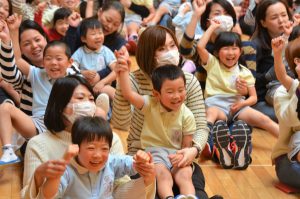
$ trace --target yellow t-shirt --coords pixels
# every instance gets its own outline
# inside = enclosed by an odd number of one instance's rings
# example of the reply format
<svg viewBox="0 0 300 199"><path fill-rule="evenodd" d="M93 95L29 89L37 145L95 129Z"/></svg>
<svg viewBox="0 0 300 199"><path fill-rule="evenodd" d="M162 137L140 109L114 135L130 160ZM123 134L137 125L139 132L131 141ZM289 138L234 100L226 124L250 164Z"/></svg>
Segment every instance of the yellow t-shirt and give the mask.
<svg viewBox="0 0 300 199"><path fill-rule="evenodd" d="M153 0L132 0L131 2L137 5L144 6L148 8L149 10L152 6L153 8ZM134 12L126 8L126 10L125 8L126 13L130 14L134 14Z"/></svg>
<svg viewBox="0 0 300 199"><path fill-rule="evenodd" d="M192 112L183 104L178 111L172 111L168 112L154 97L144 96L145 102L143 107L141 111L144 113L144 123L142 128L141 137L141 142L142 148L157 146L164 147L172 149L181 149L182 139L183 135L189 135L193 134L196 130L195 118Z"/></svg>
<svg viewBox="0 0 300 199"><path fill-rule="evenodd" d="M228 68L222 65L216 57L210 54L209 53L209 58L207 64L203 66L204 68L207 72L206 87L205 92L205 98L210 97L216 95L232 95L234 96L238 94L238 92L236 88L236 82L237 78L244 79L247 83L248 87L251 87L255 85L255 79L252 74L250 70L245 67L241 65L237 64L231 68Z"/></svg>

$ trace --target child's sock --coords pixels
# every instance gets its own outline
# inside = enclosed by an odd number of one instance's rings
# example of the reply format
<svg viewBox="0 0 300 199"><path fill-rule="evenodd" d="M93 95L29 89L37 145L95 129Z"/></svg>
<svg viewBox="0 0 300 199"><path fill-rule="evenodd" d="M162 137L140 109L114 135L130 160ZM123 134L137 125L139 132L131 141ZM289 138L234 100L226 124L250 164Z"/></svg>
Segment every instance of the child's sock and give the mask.
<svg viewBox="0 0 300 199"><path fill-rule="evenodd" d="M21 160L16 155L13 149L13 146L11 144L7 144L2 147L3 153L3 154L0 160L0 164L2 164L14 162L18 162Z"/></svg>

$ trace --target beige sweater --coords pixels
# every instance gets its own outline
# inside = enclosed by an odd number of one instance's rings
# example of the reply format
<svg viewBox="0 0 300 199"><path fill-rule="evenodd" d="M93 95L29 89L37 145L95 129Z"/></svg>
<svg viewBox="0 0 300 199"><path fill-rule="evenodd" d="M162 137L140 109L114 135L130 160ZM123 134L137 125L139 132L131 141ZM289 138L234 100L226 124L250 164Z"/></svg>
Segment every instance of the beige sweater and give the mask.
<svg viewBox="0 0 300 199"><path fill-rule="evenodd" d="M128 153L132 155L136 153L137 150L141 149L140 137L144 120L144 116L141 111L135 108L133 113L129 102L125 100L121 93L119 86L117 85L115 96L113 103L113 110L111 122L114 128L126 130L130 127L129 131L129 135L127 140L128 146ZM200 146L202 150L207 142L208 132L205 108L202 91L199 83L195 76L189 73L185 73L186 80L186 84L187 96L185 101L185 105L191 110L194 115L196 123L196 131L194 135L194 144ZM130 77L133 90L142 95L148 95L152 96L152 91L153 87L150 78L144 74L141 70L136 70L138 71L132 72Z"/></svg>
<svg viewBox="0 0 300 199"><path fill-rule="evenodd" d="M281 155L286 154L290 151L289 146L288 146L292 135L293 135L294 131L291 129L300 125L300 122L297 116L297 112L296 111L298 99L295 93L296 90L299 85L299 81L298 80L294 80L290 89L287 93L287 90L282 86L280 86L276 91L274 98L274 107L276 115L279 121L279 129L280 133L277 142L274 147L272 153L272 161L274 162L275 159Z"/></svg>
<svg viewBox="0 0 300 199"><path fill-rule="evenodd" d="M21 192L22 198L38 198L38 191L36 188L34 178L34 172L38 166L45 162L49 160L58 159L62 157L68 145L71 144L71 135L68 131L64 131L54 134L53 134L48 131L47 132L34 137L29 141L27 147L25 155L24 163L24 167L23 188ZM130 193L134 193L133 187L140 187L140 190L146 190L144 185L143 180L129 182L119 186L117 186L121 188L114 191L118 194ZM110 154L114 154L118 155L124 154L123 147L120 139L117 134L114 133L112 146L111 149ZM150 187L148 185L147 190L151 190L151 193L155 193L155 184ZM120 198L117 195L116 198Z"/></svg>

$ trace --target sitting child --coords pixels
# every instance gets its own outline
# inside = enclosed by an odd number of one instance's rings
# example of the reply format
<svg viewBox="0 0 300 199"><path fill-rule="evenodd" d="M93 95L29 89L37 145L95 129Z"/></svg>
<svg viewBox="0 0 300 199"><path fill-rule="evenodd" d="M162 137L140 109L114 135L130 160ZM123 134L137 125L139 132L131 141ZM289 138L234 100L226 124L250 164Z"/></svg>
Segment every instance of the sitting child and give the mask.
<svg viewBox="0 0 300 199"><path fill-rule="evenodd" d="M57 9L54 13L53 19L51 25L53 27L49 28L48 28L42 24L42 18L45 7L47 5L46 2L42 2L44 3L40 3L38 8L36 12L34 17L34 21L35 21L43 28L47 35L50 41L55 40L60 40L65 36L67 31L69 27L69 23L68 19L69 17L72 13L72 11L67 8L61 8Z"/></svg>
<svg viewBox="0 0 300 199"><path fill-rule="evenodd" d="M192 112L186 107L184 103L186 96L185 77L183 71L178 67L174 65L165 65L157 68L153 71L152 75L153 93L154 97L148 96L142 96L133 91L130 86L129 72L126 58L118 55L118 63L116 67L116 71L123 96L132 104L143 112L145 120L141 134L141 147L153 155L157 177L157 184L158 194L160 198L168 198L170 199L174 197L172 188L173 178L180 190L180 194L187 195L191 198L196 198L195 193L195 189L192 182L192 167L189 165L185 167L176 166L183 156L175 154L177 150L183 148L192 146L193 135L196 129L195 119ZM175 159L170 157L178 155Z"/></svg>
<svg viewBox="0 0 300 199"><path fill-rule="evenodd" d="M116 77L115 72L111 70L113 69L116 63L116 59L114 53L110 49L103 45L104 40L104 36L101 24L96 18L87 18L82 21L80 28L81 40L85 45L81 47L72 55L74 61L74 65L78 67L83 75L94 87L94 91L99 94L100 93L107 93L111 100L114 98L115 88L111 84L115 81Z"/></svg>
<svg viewBox="0 0 300 199"><path fill-rule="evenodd" d="M73 125L71 134L73 145L70 145L63 158L61 161L56 161L57 164L54 164L52 169L57 171L56 175L47 178L41 187L40 192L41 195L46 198L96 198L113 198L113 184L115 179L123 177L125 175L135 175L137 171L141 172L152 163L152 158L150 154L139 150L134 157L125 155L123 156L108 155L111 147L113 135L109 123L100 117L79 117ZM144 180L145 184L155 182L155 177L153 176L150 181Z"/></svg>
<svg viewBox="0 0 300 199"><path fill-rule="evenodd" d="M228 123L238 120L242 120L251 126L255 126L266 130L278 137L279 131L278 125L265 115L250 107L257 102L257 98L256 91L254 86L255 80L250 70L238 63L239 58L241 54L241 40L239 34L232 32L223 32L218 35L216 39L214 48L216 57L208 52L205 47L211 36L222 24L216 19L211 19L209 27L203 35L197 45L197 50L202 62L203 66L207 73L205 96L205 101L208 125L211 133L210 137L213 137L213 144L216 146L220 163L223 168L246 169L251 162L250 152L251 144L251 138L250 131L242 128L237 130L234 134L230 135ZM240 79L246 80L247 84L249 96L247 99L238 92L236 82ZM229 147L233 145L234 147Z"/></svg>

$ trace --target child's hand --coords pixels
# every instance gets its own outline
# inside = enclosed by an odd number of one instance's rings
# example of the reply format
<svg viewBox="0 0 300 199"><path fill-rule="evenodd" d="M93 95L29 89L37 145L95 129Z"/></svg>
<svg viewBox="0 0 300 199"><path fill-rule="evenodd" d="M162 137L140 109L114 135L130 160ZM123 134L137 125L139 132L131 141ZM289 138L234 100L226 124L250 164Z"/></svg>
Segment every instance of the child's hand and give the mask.
<svg viewBox="0 0 300 199"><path fill-rule="evenodd" d="M98 84L97 82L93 88L93 90L96 94L100 94L105 85L102 81L99 81Z"/></svg>
<svg viewBox="0 0 300 199"><path fill-rule="evenodd" d="M40 2L37 6L36 12L43 12L48 5L48 2L44 1L46 2Z"/></svg>
<svg viewBox="0 0 300 199"><path fill-rule="evenodd" d="M15 13L15 14L12 15L8 17L6 21L7 21L7 24L10 31L18 31L19 28L22 21L22 15L19 15Z"/></svg>
<svg viewBox="0 0 300 199"><path fill-rule="evenodd" d="M238 102L237 102L231 105L230 109L230 113L233 115L243 107L243 105L240 101Z"/></svg>
<svg viewBox="0 0 300 199"><path fill-rule="evenodd" d="M114 72L118 75L121 73L119 72L123 72L130 71L130 67L128 63L129 63L127 58L126 57L126 56L121 55L117 52L115 52L115 54L117 58L117 62L113 70L114 70Z"/></svg>
<svg viewBox="0 0 300 199"><path fill-rule="evenodd" d="M195 2L194 0L192 4L193 6L193 14L195 14L199 19L201 15L202 15L206 8L206 0L195 0Z"/></svg>
<svg viewBox="0 0 300 199"><path fill-rule="evenodd" d="M135 162L135 163L139 164L137 163L149 163L150 159L150 154L145 152L141 150L136 151L138 152L133 156L133 158Z"/></svg>
<svg viewBox="0 0 300 199"><path fill-rule="evenodd" d="M183 154L179 153L174 153L176 154L170 154L168 157L173 167L178 167L179 162L183 159Z"/></svg>
<svg viewBox="0 0 300 199"><path fill-rule="evenodd" d="M238 78L236 80L236 88L239 94L243 96L249 95L248 94L248 90L247 83L244 79Z"/></svg>
<svg viewBox="0 0 300 199"><path fill-rule="evenodd" d="M141 155L143 156L142 160L135 161L133 165L134 165L135 170L139 173L144 180L144 182L146 186L151 184L151 183L155 182L155 176L156 176L154 163L153 162L153 158L151 154L146 152L147 156ZM148 159L148 158L150 159L146 162L143 162L146 160L144 158ZM136 157L138 159L141 157ZM136 156L139 152L137 152ZM135 159L135 157L133 158Z"/></svg>
<svg viewBox="0 0 300 199"><path fill-rule="evenodd" d="M282 53L285 47L285 38L284 40L283 36L278 36L280 37L277 37L273 39L272 38L271 44L273 51L274 55L277 54L281 56Z"/></svg>
<svg viewBox="0 0 300 199"><path fill-rule="evenodd" d="M73 157L78 154L79 150L79 146L76 144L71 144L73 145L69 145L64 154L63 158L66 162L68 164Z"/></svg>
<svg viewBox="0 0 300 199"><path fill-rule="evenodd" d="M0 37L1 41L5 43L5 44L9 44L11 40L9 30L7 24L4 20L0 20Z"/></svg>
<svg viewBox="0 0 300 199"><path fill-rule="evenodd" d="M81 20L81 17L79 13L75 12L73 12L68 18L69 25L73 27L78 27L79 24Z"/></svg>
<svg viewBox="0 0 300 199"><path fill-rule="evenodd" d="M184 9L183 7L182 12L184 15L188 12L192 10L192 8L191 8L189 3L184 3Z"/></svg>
<svg viewBox="0 0 300 199"><path fill-rule="evenodd" d="M94 79L96 76L97 72L93 70L82 70L81 72L83 76L87 79Z"/></svg>

